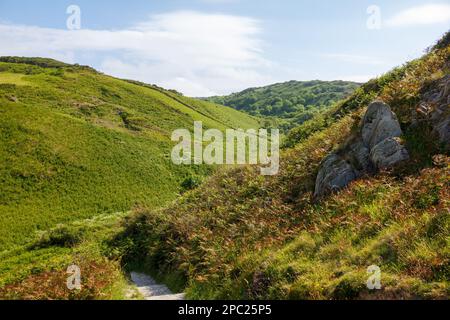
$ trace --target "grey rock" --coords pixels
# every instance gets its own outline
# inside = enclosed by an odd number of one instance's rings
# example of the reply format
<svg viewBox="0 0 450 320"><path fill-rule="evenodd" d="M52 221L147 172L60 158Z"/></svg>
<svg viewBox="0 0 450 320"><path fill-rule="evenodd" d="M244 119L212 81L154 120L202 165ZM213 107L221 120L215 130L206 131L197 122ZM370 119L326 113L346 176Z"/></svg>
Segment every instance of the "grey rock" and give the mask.
<svg viewBox="0 0 450 320"><path fill-rule="evenodd" d="M438 135L441 142L445 144L447 149L450 149L450 116L448 116L437 122L434 126L434 130Z"/></svg>
<svg viewBox="0 0 450 320"><path fill-rule="evenodd" d="M388 105L379 101L377 101L370 104L366 113L363 119L361 134L364 143L370 150L379 143L388 138L399 137L402 133L398 120L395 114L393 113Z"/></svg>
<svg viewBox="0 0 450 320"><path fill-rule="evenodd" d="M375 167L379 169L384 169L392 167L401 162L409 159L409 155L405 147L400 143L400 139L396 138L387 138L378 144L371 150L370 154L370 158Z"/></svg>
<svg viewBox="0 0 450 320"><path fill-rule="evenodd" d="M358 139L357 141L352 144L351 143L349 155L350 157L353 161L351 161L356 170L360 172L365 172L370 170L372 166L371 167L370 157L370 153L369 149L365 146L362 140L363 139Z"/></svg>
<svg viewBox="0 0 450 320"><path fill-rule="evenodd" d="M320 167L316 181L314 198L320 198L327 194L341 189L345 187L352 181L364 174L369 173L376 169L383 169L395 166L396 164L409 158L407 150L400 142L400 137L402 132L397 118L388 105L382 102L373 102L369 106L367 111L362 121L360 134L351 140L343 147L339 153L334 153L325 158Z"/></svg>
<svg viewBox="0 0 450 320"><path fill-rule="evenodd" d="M420 108L417 108L414 117L419 118L422 116L422 121L430 121L433 128L434 133L439 137L439 141L448 149L450 149L450 75L447 75L436 81L431 87L433 87L422 95L422 99L419 106L425 106L431 111L426 115L420 114Z"/></svg>
<svg viewBox="0 0 450 320"><path fill-rule="evenodd" d="M441 79L438 83L436 91L439 93L439 99L432 101L436 107L435 107L431 113L431 118L434 131L439 136L440 142L444 144L448 150L450 148L450 74Z"/></svg>
<svg viewBox="0 0 450 320"><path fill-rule="evenodd" d="M358 175L352 165L336 154L330 154L323 162L316 180L316 186L314 196L316 198L322 197L323 195L339 190L346 186L352 181L356 179Z"/></svg>
<svg viewBox="0 0 450 320"><path fill-rule="evenodd" d="M444 104L440 104L439 106L433 109L430 113L430 118L433 123L437 123L440 122L445 113L448 109L448 105Z"/></svg>

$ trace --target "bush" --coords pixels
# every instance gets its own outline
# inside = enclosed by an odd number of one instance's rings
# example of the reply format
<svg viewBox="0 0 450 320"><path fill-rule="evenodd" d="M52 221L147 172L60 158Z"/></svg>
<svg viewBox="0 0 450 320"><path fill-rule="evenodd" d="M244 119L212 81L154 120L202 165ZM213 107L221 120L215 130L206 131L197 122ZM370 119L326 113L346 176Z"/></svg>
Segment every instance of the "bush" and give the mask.
<svg viewBox="0 0 450 320"><path fill-rule="evenodd" d="M63 225L58 225L57 227L48 231L43 232L38 235L38 238L32 245L33 248L45 248L54 246L63 247L73 247L81 242L85 231L79 228L70 227Z"/></svg>
<svg viewBox="0 0 450 320"><path fill-rule="evenodd" d="M180 184L184 192L195 189L196 188L201 185L202 180L200 177L196 176L191 176L187 178Z"/></svg>

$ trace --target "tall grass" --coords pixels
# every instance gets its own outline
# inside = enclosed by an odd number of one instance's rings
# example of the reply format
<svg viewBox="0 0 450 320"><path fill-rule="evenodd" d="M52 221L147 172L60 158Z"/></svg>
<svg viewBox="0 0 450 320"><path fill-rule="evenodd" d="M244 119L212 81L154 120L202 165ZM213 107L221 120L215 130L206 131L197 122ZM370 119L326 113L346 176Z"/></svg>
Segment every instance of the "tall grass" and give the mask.
<svg viewBox="0 0 450 320"><path fill-rule="evenodd" d="M222 130L233 127L258 128L259 124L256 119L231 109L183 97L172 92L132 83L103 75L89 68L62 64L49 59L1 58L0 66L0 250L24 243L34 231L47 229L57 224L92 217L99 214L126 211L138 204L151 207L158 207L174 199L184 190L183 183L186 179L208 175L213 170L207 166L183 167L173 165L170 158L171 149L174 144L170 139L172 131L179 128L193 129L193 121L203 121L205 128L216 128Z"/></svg>
<svg viewBox="0 0 450 320"><path fill-rule="evenodd" d="M449 73L446 68L450 55L449 47L432 50L420 59L411 62L363 86L350 98L336 105L334 109L301 126L288 139L293 147L282 152L280 175L273 177L261 177L253 166L217 173L199 188L188 193L166 208L159 210L137 209L134 216L127 220L124 231L112 243L121 251L123 264L138 264L154 273L158 278L187 291L189 297L197 299L337 299L420 298L449 299L449 267L450 257L448 248L449 200L449 158L435 141L426 127L412 126L412 115L423 93L438 79ZM365 177L351 184L349 188L321 202L313 202L312 195L319 165L323 158L333 150L338 149L358 128L366 106L373 98L380 98L387 102L398 115L405 132L404 138L411 152L411 159L407 164L392 171ZM383 290L371 291L366 286L368 267L374 264L381 268Z"/></svg>

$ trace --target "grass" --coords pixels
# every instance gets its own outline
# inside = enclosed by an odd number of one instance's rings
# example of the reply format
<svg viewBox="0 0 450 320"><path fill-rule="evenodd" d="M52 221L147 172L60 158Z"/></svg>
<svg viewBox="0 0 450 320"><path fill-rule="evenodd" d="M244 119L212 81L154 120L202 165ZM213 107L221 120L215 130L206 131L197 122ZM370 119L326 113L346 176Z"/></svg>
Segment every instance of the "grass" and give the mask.
<svg viewBox="0 0 450 320"><path fill-rule="evenodd" d="M256 119L231 109L188 98L155 87L132 83L100 74L90 68L60 64L52 60L38 59L2 58L0 64L0 180L1 184L0 201L0 251L24 243L35 230L46 230L58 224L92 217L96 215L129 210L137 204L153 207L158 207L174 199L184 190L183 182L191 177L201 177L209 174L213 170L208 167L181 167L173 165L170 158L170 153L174 143L170 141L172 130L180 128L193 129L193 121L203 121L204 127L224 130L231 127L258 128L259 124Z"/></svg>
<svg viewBox="0 0 450 320"><path fill-rule="evenodd" d="M183 168L171 166L166 154L170 149L169 136L174 127L191 128L193 120L203 120L205 127L242 127L258 125L253 118L153 86L104 76L87 67L65 65L49 60L0 59L0 73L19 74L34 86L19 86L12 83L0 83L1 172L0 216L0 298L27 299L121 299L128 284L124 272L130 270L147 271L176 291L185 290L191 299L449 299L449 162L448 151L436 144L428 126L412 126L412 112L424 92L434 86L436 80L448 74L448 39L439 43L424 56L362 86L350 97L291 132L281 156L280 175L265 177L253 166L221 169L205 179L210 172L202 167ZM398 116L405 133L403 138L412 158L404 166L355 181L346 189L320 202L314 202L312 195L319 165L327 154L340 148L356 131L367 104L375 98L380 98L389 103ZM80 292L70 292L65 288L66 268L74 262L82 267L85 285ZM381 267L382 290L369 291L366 284L370 264ZM127 211L134 206L133 213L113 214Z"/></svg>
<svg viewBox="0 0 450 320"><path fill-rule="evenodd" d="M26 244L2 252L0 266L0 299L92 299L123 299L129 286L128 281L117 261L108 258L109 252L105 242L121 230L121 219L129 213L117 213L106 215L100 215L90 219L76 221L66 224L60 224L50 230L38 232L31 236ZM68 267L75 264L80 267L82 289L73 291L69 290L66 285L68 275L66 271Z"/></svg>
<svg viewBox="0 0 450 320"><path fill-rule="evenodd" d="M423 94L441 77L448 74L447 66L450 52L448 45L431 50L422 58L411 62L361 87L348 99L339 103L331 110L304 124L289 137L293 147L285 149L281 156L280 175L273 177L261 177L253 166L222 171L209 178L198 188L187 193L166 208L155 210L142 207L135 210L134 216L126 219L124 232L117 235L111 244L119 250L123 264L139 265L177 289L185 289L189 298L198 299L449 299L450 258L448 230L449 224L449 175L450 161L447 151L437 144L427 125L412 126L412 112ZM312 197L317 172L322 159L333 150L339 149L356 131L367 104L375 98L380 98L389 103L398 116L405 133L403 138L410 151L411 161L389 172L382 172L375 176L367 176L353 183L346 189L320 202L315 202ZM372 291L367 288L367 267L378 264L382 273L382 290Z"/></svg>
<svg viewBox="0 0 450 320"><path fill-rule="evenodd" d="M448 247L449 208L448 159L445 167L439 166L422 170L420 174L396 178L388 174L356 182L348 189L321 203L311 202L311 192L305 193L292 189L289 177L296 179L294 185L304 183L304 188L313 183L314 173L293 174L292 169L303 167L300 163L312 161L314 156L318 158L336 142L328 141L317 155L306 156L325 137L319 134L285 157L284 174L275 181L257 178L257 173L250 169L225 173L210 179L204 186L181 199L174 205L160 211L141 210L127 223L125 232L112 243L124 252L123 260L127 263L134 261L155 271L160 278L178 289L186 288L189 298L202 299L351 299L405 298L438 299L448 298L450 257ZM369 291L365 284L368 278L366 270L372 263L381 267L383 291ZM329 132L337 132L338 127L332 127Z"/></svg>
<svg viewBox="0 0 450 320"><path fill-rule="evenodd" d="M19 86L28 85L32 84L24 79L25 76L23 75L12 73L1 73L0 76L0 84L11 84Z"/></svg>

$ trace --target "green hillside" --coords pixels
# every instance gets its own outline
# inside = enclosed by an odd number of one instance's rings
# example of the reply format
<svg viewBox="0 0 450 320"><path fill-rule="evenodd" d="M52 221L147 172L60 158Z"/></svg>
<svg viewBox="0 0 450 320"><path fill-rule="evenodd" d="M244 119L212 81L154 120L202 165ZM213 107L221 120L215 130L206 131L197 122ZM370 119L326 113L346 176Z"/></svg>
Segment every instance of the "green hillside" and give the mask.
<svg viewBox="0 0 450 320"><path fill-rule="evenodd" d="M138 264L176 289L185 290L190 298L199 299L448 299L450 295L449 181L450 160L448 150L442 145L432 129L432 118L425 110L420 117L417 112L425 108L421 103L425 97L441 97L448 102L450 67L450 32L422 57L365 84L352 95L293 131L288 137L292 147L282 152L280 175L271 177L260 176L258 170L252 166L219 172L207 180L204 185L188 193L166 208L160 210L136 209L134 217L124 224L125 231L112 242L120 250L123 264ZM369 103L378 98L389 105L397 116L403 130L402 140L411 158L399 167L372 175L364 175L345 189L319 201L312 196L320 164L333 150L346 151L341 147L358 132L361 120ZM382 290L367 289L367 267L377 265L381 268ZM449 108L438 115L448 124Z"/></svg>
<svg viewBox="0 0 450 320"><path fill-rule="evenodd" d="M357 83L342 81L291 81L258 88L253 88L226 96L220 96L205 98L210 101L231 107L237 110L243 111L251 115L276 119L280 128L286 130L301 124L310 119L319 111L327 109L335 103L347 97L356 89L361 85Z"/></svg>
<svg viewBox="0 0 450 320"><path fill-rule="evenodd" d="M172 128L192 126L193 119L202 119L207 126L258 126L257 120L241 113L186 97L154 86L107 77L87 67L71 66L44 59L20 60L9 58L0 63L1 139L1 199L0 299L123 299L129 290L127 271L146 271L178 293L185 290L189 299L448 299L450 274L449 152L432 131L432 116L426 112L418 117L423 101L439 93L448 99L450 72L450 33L423 56L364 84L347 98L319 112L311 119L290 131L281 155L280 172L277 176L261 176L257 167L220 168L207 177L199 187L185 192L175 200L187 179L211 173L204 167L174 167L168 161L169 137ZM316 178L323 159L333 151L345 152L345 146L357 132L368 105L375 99L384 100L397 116L403 130L401 139L408 150L411 159L396 168L363 176L344 189L320 200L313 197ZM66 288L67 266L76 263L83 271L83 288L77 292ZM382 290L370 291L366 284L370 264L381 267ZM439 115L444 120L449 118L448 108Z"/></svg>
<svg viewBox="0 0 450 320"><path fill-rule="evenodd" d="M137 204L153 207L160 206L175 198L182 190L183 180L210 173L211 169L204 167L179 167L172 164L169 155L174 144L170 141L172 130L180 128L192 129L194 120L201 120L206 128L259 128L258 120L233 109L184 97L176 93L153 86L118 79L104 75L88 67L65 64L51 59L1 57L0 65L0 251L12 245L21 244L33 235L35 230L45 230L57 224L92 217L96 215L127 211Z"/></svg>

